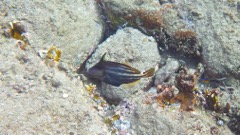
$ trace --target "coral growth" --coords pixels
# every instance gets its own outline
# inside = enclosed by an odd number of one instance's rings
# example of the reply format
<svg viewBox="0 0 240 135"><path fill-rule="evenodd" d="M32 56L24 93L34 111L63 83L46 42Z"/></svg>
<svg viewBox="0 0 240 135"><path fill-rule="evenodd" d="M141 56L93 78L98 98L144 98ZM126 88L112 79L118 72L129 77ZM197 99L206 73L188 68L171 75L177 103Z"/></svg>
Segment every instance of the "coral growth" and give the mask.
<svg viewBox="0 0 240 135"><path fill-rule="evenodd" d="M160 30L163 24L162 15L162 11L160 10L148 11L144 9L140 9L136 11L135 10L134 15L136 20L135 21L137 25L138 26L139 26L149 29L158 29Z"/></svg>
<svg viewBox="0 0 240 135"><path fill-rule="evenodd" d="M204 96L206 100L205 108L210 110L215 111L219 113L229 113L230 109L231 108L230 103L226 103L226 105L224 106L221 105L219 101L219 97L220 93L218 88L214 89L210 90L212 91L208 90L207 89Z"/></svg>
<svg viewBox="0 0 240 135"><path fill-rule="evenodd" d="M174 37L179 41L185 42L184 41L186 42L188 40L194 40L192 41L196 40L197 34L191 30L187 29L188 30L179 30L175 32Z"/></svg>
<svg viewBox="0 0 240 135"><path fill-rule="evenodd" d="M157 88L157 92L159 93L156 97L156 99L160 105L164 108L165 106L165 104L169 104L171 99L174 97L174 91L175 87L171 85L167 85L163 84L164 85L158 85Z"/></svg>
<svg viewBox="0 0 240 135"><path fill-rule="evenodd" d="M164 12L168 9L174 7L170 4L166 4L165 6L150 10L148 9L142 8L138 8L135 10L131 10L123 13L121 12L117 12L111 9L113 8L111 7L106 6L104 10L105 10L106 14L106 18L108 18L112 29L115 30L123 26L131 26L137 28L138 28L145 33L153 36L158 35L162 32L163 24L163 18L162 16Z"/></svg>
<svg viewBox="0 0 240 135"><path fill-rule="evenodd" d="M206 101L207 108L213 111L215 111L219 112L220 110L220 105L218 97L219 93L219 90L218 89L214 89L210 91L208 90L207 89L205 93Z"/></svg>
<svg viewBox="0 0 240 135"><path fill-rule="evenodd" d="M157 87L157 96L154 96L158 102L162 107L165 107L165 104L170 104L175 103L180 101L181 103L180 110L185 111L192 111L196 103L196 99L197 95L195 93L196 89L196 84L198 80L200 74L198 70L195 74L190 74L188 73L186 68L182 68L182 69L178 75L176 77L176 84L174 85L159 84ZM179 91L177 95L174 95L174 91L175 91L177 90Z"/></svg>
<svg viewBox="0 0 240 135"><path fill-rule="evenodd" d="M194 94L194 92L197 88L196 89L196 85L198 78L199 77L195 74L188 74L186 68L184 68L180 71L179 75L176 76L176 88L178 88L179 92L171 101L171 103L174 103L178 101L182 101L181 102L180 110L187 111L192 111L195 109L193 109L196 103L196 94Z"/></svg>
<svg viewBox="0 0 240 135"><path fill-rule="evenodd" d="M187 68L183 67L181 69L178 74L175 78L175 85L158 84L157 87L157 95L153 96L157 101L163 108L167 105L175 103L180 101L181 103L180 110L183 111L192 111L194 110L194 106L199 105L204 106L206 109L218 112L219 113L229 113L231 107L229 102L225 104L227 105L223 106L222 106L219 101L219 97L220 93L218 89L218 88L211 90L206 90L206 92L202 92L198 91L196 86L198 81L203 73L204 69L202 64L199 64L195 72L193 73L188 73L188 72ZM179 91L177 95L174 94L177 89ZM147 101L147 103L152 103L148 101Z"/></svg>
<svg viewBox="0 0 240 135"><path fill-rule="evenodd" d="M96 85L90 84L89 85L85 85L85 90L89 93L87 94L92 94L96 89Z"/></svg>
<svg viewBox="0 0 240 135"><path fill-rule="evenodd" d="M201 51L201 46L198 44L197 39L197 34L191 30L189 29L181 30L183 29L176 31L173 36L175 41L174 45L175 44L178 46L174 47L178 50L176 51L181 51L187 54L198 55L196 56L200 55Z"/></svg>

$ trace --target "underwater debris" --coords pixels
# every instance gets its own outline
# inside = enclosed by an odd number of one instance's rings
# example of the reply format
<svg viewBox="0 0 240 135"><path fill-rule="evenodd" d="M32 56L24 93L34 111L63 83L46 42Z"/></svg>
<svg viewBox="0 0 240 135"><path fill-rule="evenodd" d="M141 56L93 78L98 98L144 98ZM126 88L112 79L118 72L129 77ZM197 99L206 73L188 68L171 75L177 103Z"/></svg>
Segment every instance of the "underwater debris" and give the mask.
<svg viewBox="0 0 240 135"><path fill-rule="evenodd" d="M11 37L18 40L23 41L23 43L19 43L18 41L18 45L19 44L21 49L24 50L26 49L26 46L30 45L28 38L28 36L25 26L21 23L23 22L17 21L13 22L9 22L10 28L6 29L5 29L3 34L7 37L9 38Z"/></svg>
<svg viewBox="0 0 240 135"><path fill-rule="evenodd" d="M60 60L61 55L62 51L56 48L56 46L52 46L52 47L48 49L46 57L50 59L52 59L57 62Z"/></svg>

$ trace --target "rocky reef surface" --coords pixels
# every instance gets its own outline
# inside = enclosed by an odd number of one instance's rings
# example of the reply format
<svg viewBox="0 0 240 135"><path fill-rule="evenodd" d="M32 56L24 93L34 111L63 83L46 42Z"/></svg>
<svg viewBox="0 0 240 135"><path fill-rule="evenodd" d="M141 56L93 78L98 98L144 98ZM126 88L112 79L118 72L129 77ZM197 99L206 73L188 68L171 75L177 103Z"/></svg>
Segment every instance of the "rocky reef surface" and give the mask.
<svg viewBox="0 0 240 135"><path fill-rule="evenodd" d="M193 0L186 1L174 0L93 0L55 1L2 0L0 4L0 84L0 134L117 134L121 135L172 134L210 134L217 135L240 134L240 51L239 42L240 1L234 0L221 1L215 0L211 1ZM97 80L86 78L83 73L98 63L104 53L106 53L105 60L126 64L143 72L153 67L157 70L153 76L148 78L143 78L133 85L122 85L118 87ZM76 72L79 67L83 68L82 72Z"/></svg>

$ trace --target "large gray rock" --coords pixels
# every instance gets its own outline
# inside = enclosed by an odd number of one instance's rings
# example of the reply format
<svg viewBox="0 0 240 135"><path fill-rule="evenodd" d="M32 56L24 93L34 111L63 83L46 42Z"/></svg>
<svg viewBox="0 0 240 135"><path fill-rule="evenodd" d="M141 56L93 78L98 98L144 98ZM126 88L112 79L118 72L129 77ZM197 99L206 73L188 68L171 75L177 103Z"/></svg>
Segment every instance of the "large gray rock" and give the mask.
<svg viewBox="0 0 240 135"><path fill-rule="evenodd" d="M6 23L12 21L22 21L27 28L27 30L32 48L34 48L36 52L43 49L48 49L54 45L58 48L62 50L61 62L64 62L67 66L68 69L74 70L83 62L94 47L98 44L101 39L102 35L103 27L101 23L100 16L97 10L97 6L94 0L85 0L65 1L43 1L39 0L29 1L31 0L24 1L18 0L14 1L10 0L0 1L1 8L6 9L0 12L5 12L8 14L5 16L0 16L0 23Z"/></svg>
<svg viewBox="0 0 240 135"><path fill-rule="evenodd" d="M106 60L111 61L123 63L129 63L131 66L136 68L141 71L145 71L148 69L156 67L156 66L160 60L160 56L157 48L157 44L153 38L145 35L136 29L130 28L129 27L122 29L118 30L116 34L110 37L104 42L100 44L96 51L88 61L85 67L88 69L95 65L101 58L106 51L107 55ZM137 91L142 90L149 84L149 78L144 78L136 85L132 87L125 87L125 85L121 85L120 87L116 87L102 82L102 88L101 94L105 97L112 103L117 103L123 99L127 98Z"/></svg>
<svg viewBox="0 0 240 135"><path fill-rule="evenodd" d="M174 75L174 73L176 73L179 68L180 65L178 61L173 59L167 59L166 64L167 65L165 65L159 69L156 73L154 83L156 85L164 83L164 82L169 80L172 75ZM174 82L171 83L174 84Z"/></svg>
<svg viewBox="0 0 240 135"><path fill-rule="evenodd" d="M0 134L108 134L108 129L102 119L98 114L98 111L91 106L96 106L90 98L85 90L81 81L76 78L72 79L67 76L65 72L60 71L56 68L51 68L47 67L43 60L40 59L35 52L31 49L24 51L14 45L15 41L14 39L6 40L4 36L0 36L1 49L0 50L0 114Z"/></svg>
<svg viewBox="0 0 240 135"><path fill-rule="evenodd" d="M22 21L27 30L31 47L24 51L16 46L17 40L12 38L8 39L2 35L3 27L0 28L0 64L0 120L0 134L108 134L108 129L96 110L91 106L95 106L93 102L85 91L82 82L76 78L71 78L64 72L60 71L56 68L47 67L43 60L37 56L37 52L42 49L46 50L54 45L63 51L60 62L65 62L69 71L69 66L75 71L75 65L79 65L86 57L88 52L98 43L101 38L102 32L102 27L99 20L99 15L96 9L96 5L94 0L57 1L27 0L5 0L0 2L0 25L5 27L5 23L16 21Z"/></svg>
<svg viewBox="0 0 240 135"><path fill-rule="evenodd" d="M178 29L191 29L196 32L197 36L202 47L202 61L206 66L206 74L213 78L224 76L232 76L239 79L240 73L240 62L239 55L240 57L239 39L240 27L238 23L240 19L239 13L237 11L236 1L229 1L225 2L215 1L203 1L179 1L174 4L175 8L168 12L171 13L165 14L166 22L168 22L168 32L172 33ZM178 25L177 29L175 24L179 24L183 21L184 25Z"/></svg>
<svg viewBox="0 0 240 135"><path fill-rule="evenodd" d="M144 101L148 100L145 92L140 92L135 95L125 103L125 107L118 106L116 110L120 113L121 121L128 121L131 125L127 132L138 135L156 134L167 135L174 135L179 134L177 135L198 134L216 134L223 135L227 134L232 135L233 133L228 129L226 123L221 127L217 126L215 119L211 119L208 114L202 113L199 109L194 112L182 112L178 111L178 107L176 106L167 107L163 109L158 103L148 104L144 104Z"/></svg>
<svg viewBox="0 0 240 135"><path fill-rule="evenodd" d="M108 8L113 26L126 24L131 25L143 31L159 40L159 44L164 45L181 53L179 55L202 57L201 61L206 67L206 75L212 78L216 78L226 76L232 76L239 79L240 75L240 49L239 45L240 43L239 39L240 27L238 24L240 20L239 13L237 7L237 1L227 1L223 2L219 1L207 1L197 0L183 1L175 0L177 1L168 0L160 1L161 4L153 4L157 1L151 0L137 1L127 2L129 1L106 0L106 4ZM148 27L150 26L154 26L154 24L159 24L158 27ZM163 28L167 35L164 35L161 28ZM155 16L154 20L150 19ZM154 21L156 23L149 23ZM144 25L146 24L152 24L150 25Z"/></svg>

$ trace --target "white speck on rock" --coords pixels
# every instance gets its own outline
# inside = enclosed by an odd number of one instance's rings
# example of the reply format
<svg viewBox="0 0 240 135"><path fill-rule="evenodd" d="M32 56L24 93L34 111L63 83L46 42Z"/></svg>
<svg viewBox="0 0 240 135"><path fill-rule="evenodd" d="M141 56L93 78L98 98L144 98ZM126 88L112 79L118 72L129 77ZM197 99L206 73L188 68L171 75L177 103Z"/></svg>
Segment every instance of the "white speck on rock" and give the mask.
<svg viewBox="0 0 240 135"><path fill-rule="evenodd" d="M61 96L65 99L66 97L67 99L69 95L65 93Z"/></svg>

